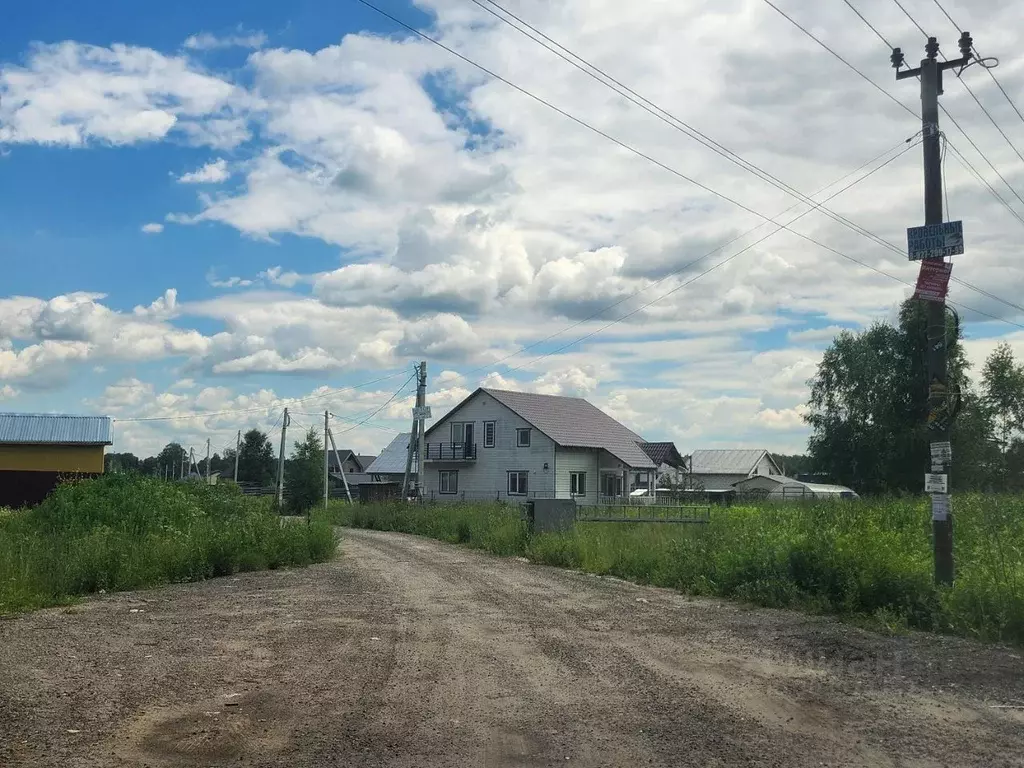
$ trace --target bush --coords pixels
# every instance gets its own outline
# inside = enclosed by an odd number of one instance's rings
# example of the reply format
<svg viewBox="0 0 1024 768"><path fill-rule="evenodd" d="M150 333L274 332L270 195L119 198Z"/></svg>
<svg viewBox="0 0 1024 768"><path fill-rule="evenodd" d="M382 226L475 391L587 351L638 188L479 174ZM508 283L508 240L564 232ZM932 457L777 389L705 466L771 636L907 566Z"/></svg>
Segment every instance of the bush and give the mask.
<svg viewBox="0 0 1024 768"><path fill-rule="evenodd" d="M468 545L503 555L524 555L535 561L682 590L692 594L734 598L761 605L865 617L887 628L911 627L1024 644L1024 496L955 496L957 580L950 590L933 584L930 516L927 499L899 498L805 504L774 504L714 509L707 525L580 523L572 532L529 537L516 508L492 504L414 505L336 505L329 511L338 524L417 534Z"/></svg>
<svg viewBox="0 0 1024 768"><path fill-rule="evenodd" d="M139 588L172 582L192 581L239 572L329 560L335 548L333 531L326 520L316 519L308 525L283 523L274 512L271 500L245 497L234 485L215 486L169 482L125 473L60 485L39 507L0 516L0 614L60 603L82 594Z"/></svg>

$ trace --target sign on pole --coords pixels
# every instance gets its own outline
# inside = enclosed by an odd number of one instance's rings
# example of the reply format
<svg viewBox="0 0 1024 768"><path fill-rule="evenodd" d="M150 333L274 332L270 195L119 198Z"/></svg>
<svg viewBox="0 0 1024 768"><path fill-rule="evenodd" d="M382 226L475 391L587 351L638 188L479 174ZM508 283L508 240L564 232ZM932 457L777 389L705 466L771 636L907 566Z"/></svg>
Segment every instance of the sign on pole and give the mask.
<svg viewBox="0 0 1024 768"><path fill-rule="evenodd" d="M940 493L931 495L932 505L932 517L933 521L943 521L948 520L951 509L950 497L944 493Z"/></svg>
<svg viewBox="0 0 1024 768"><path fill-rule="evenodd" d="M908 256L911 261L920 260L939 259L964 253L963 221L952 221L938 224L908 228L907 232L908 242Z"/></svg>
<svg viewBox="0 0 1024 768"><path fill-rule="evenodd" d="M944 462L950 462L952 459L952 453L951 442L948 441L930 442L930 448L932 459L934 460L938 459Z"/></svg>
<svg viewBox="0 0 1024 768"><path fill-rule="evenodd" d="M415 406L413 409L413 418L423 420L432 418L431 407L429 406Z"/></svg>
<svg viewBox="0 0 1024 768"><path fill-rule="evenodd" d="M940 474L930 473L925 475L925 492L931 494L946 494L948 486L946 474Z"/></svg>
<svg viewBox="0 0 1024 768"><path fill-rule="evenodd" d="M951 262L928 260L921 262L919 275L913 298L928 301L942 301L946 298L952 266Z"/></svg>

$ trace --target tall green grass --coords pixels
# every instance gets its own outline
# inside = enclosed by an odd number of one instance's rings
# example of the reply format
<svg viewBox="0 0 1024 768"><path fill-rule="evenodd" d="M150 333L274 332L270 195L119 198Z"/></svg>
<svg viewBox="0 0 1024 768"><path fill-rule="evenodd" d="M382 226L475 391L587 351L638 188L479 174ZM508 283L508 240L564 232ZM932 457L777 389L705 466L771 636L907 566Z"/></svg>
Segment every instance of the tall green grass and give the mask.
<svg viewBox="0 0 1024 768"><path fill-rule="evenodd" d="M465 544L503 555L522 555L539 562L681 590L691 594L727 597L771 607L792 607L851 616L863 616L892 628L910 627L1024 644L1024 497L967 495L955 497L957 579L953 589L938 588L933 584L930 512L926 500L913 498L806 504L777 504L713 509L708 525L581 523L571 533L529 536L517 508L492 505L411 506L387 505L336 507L333 512L336 522L351 526L413 533Z"/></svg>
<svg viewBox="0 0 1024 768"><path fill-rule="evenodd" d="M273 511L271 500L244 497L236 487L167 482L136 475L109 475L95 479L63 484L41 504L28 510L0 512L0 614L58 604L82 594L139 588L172 582L194 581L237 572L324 561L330 558L335 550L334 534L327 520L317 519L308 524L283 522Z"/></svg>

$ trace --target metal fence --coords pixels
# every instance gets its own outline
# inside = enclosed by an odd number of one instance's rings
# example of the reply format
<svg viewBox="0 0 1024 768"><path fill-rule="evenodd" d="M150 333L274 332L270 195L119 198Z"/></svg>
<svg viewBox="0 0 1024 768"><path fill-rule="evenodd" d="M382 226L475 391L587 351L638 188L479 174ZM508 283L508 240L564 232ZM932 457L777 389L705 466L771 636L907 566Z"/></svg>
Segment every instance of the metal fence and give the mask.
<svg viewBox="0 0 1024 768"><path fill-rule="evenodd" d="M576 520L580 522L608 522L631 523L643 522L656 523L705 524L710 521L711 507L708 505L682 504L601 504L594 506L577 506Z"/></svg>

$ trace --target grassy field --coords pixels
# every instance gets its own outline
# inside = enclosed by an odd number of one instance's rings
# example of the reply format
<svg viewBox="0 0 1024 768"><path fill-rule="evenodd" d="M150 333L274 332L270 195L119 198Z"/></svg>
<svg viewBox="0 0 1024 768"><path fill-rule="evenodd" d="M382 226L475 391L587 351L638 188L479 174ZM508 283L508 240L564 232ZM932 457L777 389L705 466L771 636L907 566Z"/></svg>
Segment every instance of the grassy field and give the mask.
<svg viewBox="0 0 1024 768"><path fill-rule="evenodd" d="M82 594L147 587L167 583L199 580L240 571L302 565L329 559L335 550L334 533L323 518L310 523L282 524L269 499L246 498L234 487L169 482L135 475L109 475L101 478L62 485L40 506L20 511L0 510L0 614L64 603Z"/></svg>
<svg viewBox="0 0 1024 768"><path fill-rule="evenodd" d="M431 505L421 508L399 505L333 506L333 521L345 525L413 533L481 548L500 555L522 555L538 562L678 589L693 594L734 598L764 606L798 608L862 618L895 631L911 627L1024 645L1024 497L966 495L954 497L957 579L953 589L937 589L932 580L931 523L926 500L914 498L814 504L777 504L713 509L708 525L580 523L572 533L530 537L516 508L497 505Z"/></svg>

